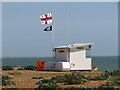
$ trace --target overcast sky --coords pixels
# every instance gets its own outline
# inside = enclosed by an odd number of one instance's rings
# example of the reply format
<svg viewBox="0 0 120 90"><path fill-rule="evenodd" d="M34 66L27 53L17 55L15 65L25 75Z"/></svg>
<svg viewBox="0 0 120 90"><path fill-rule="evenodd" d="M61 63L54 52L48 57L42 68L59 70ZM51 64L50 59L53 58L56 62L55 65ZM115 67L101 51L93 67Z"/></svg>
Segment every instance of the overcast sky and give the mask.
<svg viewBox="0 0 120 90"><path fill-rule="evenodd" d="M90 2L90 3L86 2L84 3L80 2L72 3L64 3L66 2L60 3L45 3L40 2L36 3L2 3L2 33L3 37L2 38L3 52L3 56L52 56L52 32L44 32L43 29L49 25L41 25L40 19L39 16L52 11L53 19L53 23L55 38L54 46L65 45L66 43L66 14L65 9L67 9L67 20L68 40L68 44L81 43L94 43L93 47L92 48L92 55L101 56L106 56L117 55L118 53L118 7L117 2L105 3L106 2L100 3L94 3Z"/></svg>

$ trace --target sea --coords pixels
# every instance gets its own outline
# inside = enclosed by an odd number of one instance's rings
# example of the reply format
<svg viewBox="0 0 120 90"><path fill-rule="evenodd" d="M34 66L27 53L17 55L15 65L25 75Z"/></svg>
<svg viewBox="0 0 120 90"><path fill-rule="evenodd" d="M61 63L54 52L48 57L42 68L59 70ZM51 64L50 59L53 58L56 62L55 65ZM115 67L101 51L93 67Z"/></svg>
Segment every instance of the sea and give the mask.
<svg viewBox="0 0 120 90"><path fill-rule="evenodd" d="M8 66L6 65L15 66L27 66L31 65L35 66L36 65L36 61L38 60L43 61L52 61L55 59L52 57L6 57L2 58L2 66ZM92 67L97 65L98 67L97 73L98 72L109 71L118 70L118 57L116 56L95 56L93 57L92 58Z"/></svg>

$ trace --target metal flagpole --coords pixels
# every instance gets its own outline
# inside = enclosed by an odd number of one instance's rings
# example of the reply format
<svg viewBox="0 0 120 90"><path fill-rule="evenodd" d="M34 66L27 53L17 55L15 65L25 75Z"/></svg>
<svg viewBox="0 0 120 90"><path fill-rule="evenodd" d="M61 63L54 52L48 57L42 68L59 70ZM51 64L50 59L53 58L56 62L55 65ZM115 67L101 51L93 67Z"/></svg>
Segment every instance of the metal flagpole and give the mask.
<svg viewBox="0 0 120 90"><path fill-rule="evenodd" d="M54 58L54 50L53 52L54 48L54 34L53 21L53 15L51 11L52 17L52 54Z"/></svg>
<svg viewBox="0 0 120 90"><path fill-rule="evenodd" d="M68 50L69 51L68 48L68 30L67 26L68 22L67 9L66 7L65 11L66 17L66 40L67 52ZM67 62L69 58L69 52L68 53L67 56Z"/></svg>
<svg viewBox="0 0 120 90"><path fill-rule="evenodd" d="M68 23L67 18L68 20L67 13L67 8L65 9L66 19L66 45L68 49L68 31L67 28L68 30L67 25Z"/></svg>

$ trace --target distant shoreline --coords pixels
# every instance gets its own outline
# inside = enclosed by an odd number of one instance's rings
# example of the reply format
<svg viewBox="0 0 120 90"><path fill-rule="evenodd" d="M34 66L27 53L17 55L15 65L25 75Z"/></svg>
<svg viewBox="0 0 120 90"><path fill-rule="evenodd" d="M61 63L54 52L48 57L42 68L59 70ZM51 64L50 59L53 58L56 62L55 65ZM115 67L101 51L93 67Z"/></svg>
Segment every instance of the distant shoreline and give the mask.
<svg viewBox="0 0 120 90"><path fill-rule="evenodd" d="M51 56L2 56L4 57L0 57L1 58L54 58ZM98 56L94 55L96 56L90 56L93 57L120 57L116 55L108 56Z"/></svg>

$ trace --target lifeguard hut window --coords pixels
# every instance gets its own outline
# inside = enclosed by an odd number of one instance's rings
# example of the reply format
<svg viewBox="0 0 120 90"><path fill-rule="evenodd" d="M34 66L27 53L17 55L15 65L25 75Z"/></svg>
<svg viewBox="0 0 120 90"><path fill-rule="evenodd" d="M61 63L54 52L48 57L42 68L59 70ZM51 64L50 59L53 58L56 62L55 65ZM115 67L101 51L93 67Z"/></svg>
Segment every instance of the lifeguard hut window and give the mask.
<svg viewBox="0 0 120 90"><path fill-rule="evenodd" d="M86 51L86 58L91 58L91 51L92 50L88 49Z"/></svg>

